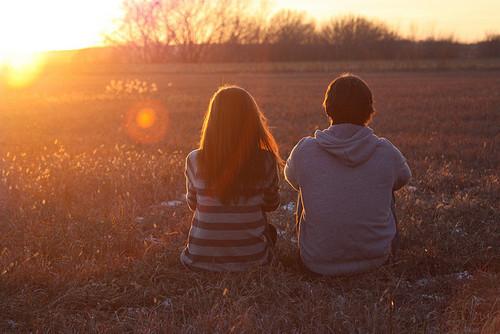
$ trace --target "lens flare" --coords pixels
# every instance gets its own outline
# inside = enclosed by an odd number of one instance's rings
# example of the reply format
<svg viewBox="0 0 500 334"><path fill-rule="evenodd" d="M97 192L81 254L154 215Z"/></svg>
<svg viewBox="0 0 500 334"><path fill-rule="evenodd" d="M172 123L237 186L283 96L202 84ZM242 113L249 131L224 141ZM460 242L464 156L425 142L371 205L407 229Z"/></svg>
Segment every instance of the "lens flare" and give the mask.
<svg viewBox="0 0 500 334"><path fill-rule="evenodd" d="M2 56L0 67L2 69L4 80L8 87L15 88L23 88L32 84L39 76L45 64L45 58L39 54L29 53L18 53L6 56Z"/></svg>
<svg viewBox="0 0 500 334"><path fill-rule="evenodd" d="M136 142L143 144L154 144L160 142L165 136L168 130L169 122L168 113L162 104L158 101L141 101L141 102L133 106L128 112L125 118L125 122L124 126L129 137Z"/></svg>
<svg viewBox="0 0 500 334"><path fill-rule="evenodd" d="M136 118L136 122L139 127L145 129L151 128L155 124L156 120L156 113L154 109L150 108L145 108L140 110L137 114Z"/></svg>

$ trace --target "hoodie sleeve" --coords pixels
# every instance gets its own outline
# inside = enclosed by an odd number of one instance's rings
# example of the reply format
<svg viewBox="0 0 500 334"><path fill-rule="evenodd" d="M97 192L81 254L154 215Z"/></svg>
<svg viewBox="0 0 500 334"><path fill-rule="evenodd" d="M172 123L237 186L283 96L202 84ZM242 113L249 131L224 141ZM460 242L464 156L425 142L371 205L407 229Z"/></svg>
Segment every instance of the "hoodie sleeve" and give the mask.
<svg viewBox="0 0 500 334"><path fill-rule="evenodd" d="M411 171L407 163L406 159L400 151L396 148L397 155L396 159L395 174L395 180L393 188L394 191L398 190L404 186L408 183L412 175Z"/></svg>
<svg viewBox="0 0 500 334"><path fill-rule="evenodd" d="M298 175L297 164L300 147L305 138L304 138L300 141L299 141L290 154L286 162L285 168L284 170L285 178L290 185L297 191L299 191L300 183Z"/></svg>

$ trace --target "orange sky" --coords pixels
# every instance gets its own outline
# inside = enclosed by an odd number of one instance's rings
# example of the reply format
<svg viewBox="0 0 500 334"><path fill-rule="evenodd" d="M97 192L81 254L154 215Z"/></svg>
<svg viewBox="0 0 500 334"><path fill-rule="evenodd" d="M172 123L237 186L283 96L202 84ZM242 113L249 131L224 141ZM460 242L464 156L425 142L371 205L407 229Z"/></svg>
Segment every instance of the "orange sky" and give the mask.
<svg viewBox="0 0 500 334"><path fill-rule="evenodd" d="M418 37L425 37L431 35L438 36L447 36L451 35L463 41L475 41L483 38L487 32L493 32L500 33L500 0L476 0L472 1L458 0L305 0L276 0L276 5L292 7L309 12L313 16L323 18L350 13L358 14L383 20L405 34L413 33Z"/></svg>
<svg viewBox="0 0 500 334"><path fill-rule="evenodd" d="M11 54L44 50L80 48L102 44L102 33L111 31L114 19L120 16L121 0L0 0L0 59ZM332 16L353 13L381 19L405 33L412 31L417 36L426 36L431 35L442 36L451 34L464 41L480 40L486 32L500 32L500 20L497 15L500 11L500 0L476 0L472 2L459 0L309 0L273 0L275 8L289 8L307 11L313 16L323 19Z"/></svg>

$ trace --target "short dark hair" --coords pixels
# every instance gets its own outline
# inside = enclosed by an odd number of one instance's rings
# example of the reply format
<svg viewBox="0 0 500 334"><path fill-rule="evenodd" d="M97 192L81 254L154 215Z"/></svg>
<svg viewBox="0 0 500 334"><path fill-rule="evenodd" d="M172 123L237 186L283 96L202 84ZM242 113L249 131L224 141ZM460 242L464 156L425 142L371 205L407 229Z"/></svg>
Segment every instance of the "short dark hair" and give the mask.
<svg viewBox="0 0 500 334"><path fill-rule="evenodd" d="M375 111L373 107L373 96L371 91L367 84L360 77L347 73L336 78L328 87L323 105L327 114L331 118L332 124L345 123L349 123L366 126L370 121Z"/></svg>

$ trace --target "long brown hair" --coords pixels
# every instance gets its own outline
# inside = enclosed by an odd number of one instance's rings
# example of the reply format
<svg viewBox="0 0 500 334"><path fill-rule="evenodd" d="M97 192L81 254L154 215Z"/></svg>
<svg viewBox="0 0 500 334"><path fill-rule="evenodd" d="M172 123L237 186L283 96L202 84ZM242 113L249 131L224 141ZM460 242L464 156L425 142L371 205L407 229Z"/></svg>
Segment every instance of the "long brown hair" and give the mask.
<svg viewBox="0 0 500 334"><path fill-rule="evenodd" d="M201 134L199 160L201 175L207 184L209 191L224 203L236 201L240 196L249 196L266 178L266 173L269 173L269 160L274 168L282 166L282 162L277 144L267 125L267 121L253 97L245 90L236 86L222 86L212 97L205 117Z"/></svg>

